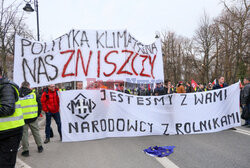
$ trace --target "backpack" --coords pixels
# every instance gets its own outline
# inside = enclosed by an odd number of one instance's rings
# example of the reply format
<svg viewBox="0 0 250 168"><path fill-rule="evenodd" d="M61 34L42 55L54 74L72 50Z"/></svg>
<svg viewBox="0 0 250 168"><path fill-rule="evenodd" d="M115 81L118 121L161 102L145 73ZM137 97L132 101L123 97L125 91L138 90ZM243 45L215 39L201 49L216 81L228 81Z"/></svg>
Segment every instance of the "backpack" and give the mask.
<svg viewBox="0 0 250 168"><path fill-rule="evenodd" d="M48 100L49 99L48 88L46 88L42 91L47 93L46 94L45 97L46 95L46 100ZM58 91L60 90L56 89L56 94L58 97Z"/></svg>

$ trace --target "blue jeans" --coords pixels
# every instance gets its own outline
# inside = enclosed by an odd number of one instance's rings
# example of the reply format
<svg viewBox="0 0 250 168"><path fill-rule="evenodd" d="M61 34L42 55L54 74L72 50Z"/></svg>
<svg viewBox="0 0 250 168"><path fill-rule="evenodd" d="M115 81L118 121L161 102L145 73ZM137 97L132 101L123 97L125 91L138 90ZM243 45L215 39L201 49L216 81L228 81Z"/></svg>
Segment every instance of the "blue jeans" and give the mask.
<svg viewBox="0 0 250 168"><path fill-rule="evenodd" d="M60 137L62 137L61 132L61 123L60 116L59 112L55 113L46 112L46 125L45 130L46 138L50 138L50 129L51 121L51 117L53 117L57 125L58 131L60 135Z"/></svg>

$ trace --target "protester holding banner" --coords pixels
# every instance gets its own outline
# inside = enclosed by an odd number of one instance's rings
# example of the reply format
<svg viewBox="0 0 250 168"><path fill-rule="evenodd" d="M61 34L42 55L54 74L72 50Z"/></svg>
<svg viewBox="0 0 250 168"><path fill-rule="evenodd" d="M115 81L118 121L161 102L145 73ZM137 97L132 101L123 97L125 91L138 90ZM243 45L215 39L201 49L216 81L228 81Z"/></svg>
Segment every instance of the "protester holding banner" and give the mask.
<svg viewBox="0 0 250 168"><path fill-rule="evenodd" d="M200 84L198 90L197 88L197 92L201 92L206 91L203 84Z"/></svg>
<svg viewBox="0 0 250 168"><path fill-rule="evenodd" d="M60 135L60 139L62 138L61 133L61 123L59 111L59 103L58 90L55 89L55 85L54 84L50 84L48 88L48 92L44 92L42 95L41 100L43 112L44 110L46 114L46 126L45 128L46 138L44 142L45 144L49 142L50 142L50 133L51 117L53 117L57 125L58 131Z"/></svg>
<svg viewBox="0 0 250 168"><path fill-rule="evenodd" d="M241 103L243 108L243 112L242 116L245 121L244 127L245 126L250 126L250 77L246 78L245 77L244 82L245 86L244 86L242 94L243 94L242 97L242 101Z"/></svg>
<svg viewBox="0 0 250 168"><path fill-rule="evenodd" d="M194 92L193 88L192 88L190 83L188 82L186 82L186 93L189 93Z"/></svg>
<svg viewBox="0 0 250 168"><path fill-rule="evenodd" d="M222 88L229 86L224 82L224 77L222 76L218 79L218 83L217 83L213 86L213 90L215 89L219 89Z"/></svg>
<svg viewBox="0 0 250 168"><path fill-rule="evenodd" d="M218 89L220 89L228 86L224 81L224 77L222 76L218 79L218 83L217 83L213 86L213 90ZM236 128L232 127L234 128L229 128L232 130L236 130Z"/></svg>
<svg viewBox="0 0 250 168"><path fill-rule="evenodd" d="M116 91L123 92L124 92L124 84L121 83L119 86L118 90Z"/></svg>
<svg viewBox="0 0 250 168"><path fill-rule="evenodd" d="M147 96L148 95L147 91L144 86L143 83L138 89L138 96Z"/></svg>
<svg viewBox="0 0 250 168"><path fill-rule="evenodd" d="M43 150L41 136L40 136L38 123L37 119L41 112L41 103L39 98L40 97L36 95L35 90L31 90L29 82L23 82L19 91L20 93L20 101L23 113L25 124L23 128L23 134L22 141L23 151L21 154L21 155L26 157L29 156L29 152L28 147L29 147L28 136L28 127L29 127L31 131L37 145L38 151L40 154Z"/></svg>
<svg viewBox="0 0 250 168"><path fill-rule="evenodd" d="M77 81L76 84L76 89L79 90L83 89L83 82L81 81Z"/></svg>
<svg viewBox="0 0 250 168"><path fill-rule="evenodd" d="M179 93L186 93L186 91L183 85L183 83L184 82L180 81L177 86L176 92Z"/></svg>
<svg viewBox="0 0 250 168"><path fill-rule="evenodd" d="M165 80L164 83L165 84L164 87L164 94L170 94L174 93L174 89L170 86L172 86L171 81L167 80Z"/></svg>
<svg viewBox="0 0 250 168"><path fill-rule="evenodd" d="M3 168L14 168L15 166L18 149L22 136L24 122L22 112L20 105L18 94L18 86L6 78L2 77L2 69L0 66L0 167Z"/></svg>
<svg viewBox="0 0 250 168"><path fill-rule="evenodd" d="M154 95L157 96L164 95L164 87L163 89L162 83L156 83L156 88L154 90Z"/></svg>
<svg viewBox="0 0 250 168"><path fill-rule="evenodd" d="M213 89L212 83L208 82L210 83L206 86L206 88L208 91Z"/></svg>

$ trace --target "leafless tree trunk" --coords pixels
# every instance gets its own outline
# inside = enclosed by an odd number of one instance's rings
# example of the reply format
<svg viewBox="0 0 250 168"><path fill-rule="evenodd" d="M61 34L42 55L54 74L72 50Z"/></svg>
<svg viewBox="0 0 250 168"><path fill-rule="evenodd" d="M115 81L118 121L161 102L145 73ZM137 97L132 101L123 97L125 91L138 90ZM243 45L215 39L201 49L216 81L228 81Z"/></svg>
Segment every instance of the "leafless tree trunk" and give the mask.
<svg viewBox="0 0 250 168"><path fill-rule="evenodd" d="M13 71L13 65L14 45L14 37L16 33L26 37L32 37L32 35L23 22L23 15L19 16L18 11L19 8L21 4L16 4L15 1L11 4L9 6L5 6L5 0L1 0L0 9L0 51L1 55L0 59L1 65L3 68L4 74L7 74L8 71Z"/></svg>

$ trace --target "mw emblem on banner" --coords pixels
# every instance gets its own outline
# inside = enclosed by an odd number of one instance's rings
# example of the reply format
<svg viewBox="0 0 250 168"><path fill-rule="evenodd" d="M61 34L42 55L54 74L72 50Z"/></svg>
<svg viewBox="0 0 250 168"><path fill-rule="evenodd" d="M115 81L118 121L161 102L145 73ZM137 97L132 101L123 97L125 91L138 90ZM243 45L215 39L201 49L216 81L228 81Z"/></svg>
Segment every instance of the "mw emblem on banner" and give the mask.
<svg viewBox="0 0 250 168"><path fill-rule="evenodd" d="M71 103L68 103L67 107L72 113L73 114L80 118L84 120L88 115L92 113L94 108L96 107L96 103L94 102L90 99L86 98L83 94L79 93L74 99L69 102Z"/></svg>

